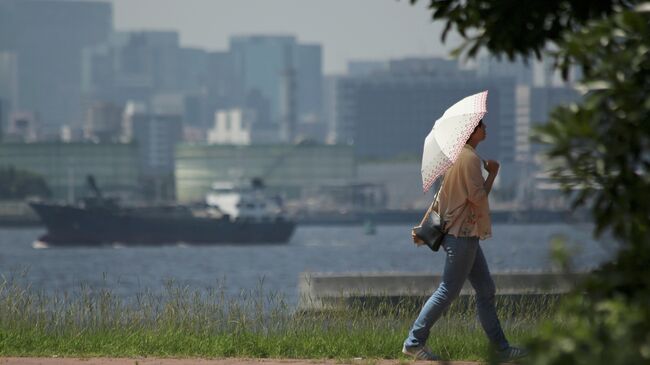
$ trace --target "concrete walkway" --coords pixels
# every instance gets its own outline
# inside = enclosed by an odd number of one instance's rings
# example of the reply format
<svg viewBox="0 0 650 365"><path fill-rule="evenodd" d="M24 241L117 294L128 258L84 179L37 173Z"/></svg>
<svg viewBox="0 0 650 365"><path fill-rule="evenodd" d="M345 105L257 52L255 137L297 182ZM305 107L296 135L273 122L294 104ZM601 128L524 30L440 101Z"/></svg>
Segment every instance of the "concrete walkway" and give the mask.
<svg viewBox="0 0 650 365"><path fill-rule="evenodd" d="M331 365L441 365L445 364L454 365L476 365L481 364L476 362L435 362L402 360L366 359L347 359L343 360L325 359L254 359L236 358L214 359L188 358L177 359L167 358L61 358L57 357L45 358L23 357L2 357L0 360L0 365L314 365L318 364Z"/></svg>

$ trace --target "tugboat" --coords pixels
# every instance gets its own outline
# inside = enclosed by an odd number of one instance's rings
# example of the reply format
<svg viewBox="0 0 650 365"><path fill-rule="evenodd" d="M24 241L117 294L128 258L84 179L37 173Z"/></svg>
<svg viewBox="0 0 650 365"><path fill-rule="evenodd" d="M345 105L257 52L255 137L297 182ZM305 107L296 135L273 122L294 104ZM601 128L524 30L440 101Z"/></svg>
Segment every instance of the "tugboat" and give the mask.
<svg viewBox="0 0 650 365"><path fill-rule="evenodd" d="M121 206L116 199L103 197L92 176L88 176L87 181L95 197L85 198L76 204L61 204L37 202L29 202L48 230L35 244L35 246L98 245L156 245L186 243L191 244L272 244L287 243L291 237L295 228L295 223L285 218L282 213L281 200L268 198L264 192L264 186L260 179L254 179L250 184L237 186L232 184L216 183L208 195L204 204L190 205L162 205L133 207Z"/></svg>

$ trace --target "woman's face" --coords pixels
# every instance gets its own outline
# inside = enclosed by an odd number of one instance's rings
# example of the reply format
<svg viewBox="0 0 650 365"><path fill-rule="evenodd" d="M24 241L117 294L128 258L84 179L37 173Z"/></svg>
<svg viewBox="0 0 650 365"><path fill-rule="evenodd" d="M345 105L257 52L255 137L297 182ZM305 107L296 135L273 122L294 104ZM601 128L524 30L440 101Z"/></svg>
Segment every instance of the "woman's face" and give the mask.
<svg viewBox="0 0 650 365"><path fill-rule="evenodd" d="M482 120L480 121L472 135L473 138L477 141L484 141L487 135L486 132L486 127Z"/></svg>
<svg viewBox="0 0 650 365"><path fill-rule="evenodd" d="M483 141L484 140L486 139L487 134L486 129L486 125L481 121L479 124L477 131L478 134L479 132L479 140Z"/></svg>

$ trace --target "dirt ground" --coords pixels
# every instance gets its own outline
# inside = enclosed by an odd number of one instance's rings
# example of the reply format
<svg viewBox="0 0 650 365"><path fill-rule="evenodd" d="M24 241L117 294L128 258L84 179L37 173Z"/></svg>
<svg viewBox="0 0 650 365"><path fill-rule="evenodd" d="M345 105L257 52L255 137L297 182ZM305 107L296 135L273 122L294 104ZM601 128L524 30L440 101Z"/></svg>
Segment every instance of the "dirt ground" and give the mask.
<svg viewBox="0 0 650 365"><path fill-rule="evenodd" d="M472 362L438 362L395 360L359 359L331 360L333 359L254 359L236 358L214 359L184 358L175 359L171 358L66 358L55 357L45 358L22 357L5 357L0 359L0 365L313 365L317 364L332 365L439 365L447 364L454 365L476 365L480 363Z"/></svg>

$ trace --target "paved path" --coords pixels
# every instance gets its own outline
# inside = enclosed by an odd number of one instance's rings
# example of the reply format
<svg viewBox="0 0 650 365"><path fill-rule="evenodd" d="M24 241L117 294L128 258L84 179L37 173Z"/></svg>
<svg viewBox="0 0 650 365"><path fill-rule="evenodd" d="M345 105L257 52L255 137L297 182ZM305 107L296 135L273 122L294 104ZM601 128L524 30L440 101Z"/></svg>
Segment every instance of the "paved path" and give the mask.
<svg viewBox="0 0 650 365"><path fill-rule="evenodd" d="M477 365L480 363L474 362L435 362L400 360L354 359L344 360L322 359L256 359L234 358L217 359L183 358L176 359L172 358L64 358L2 357L0 360L0 365L314 365L318 364L329 365L448 365Z"/></svg>

